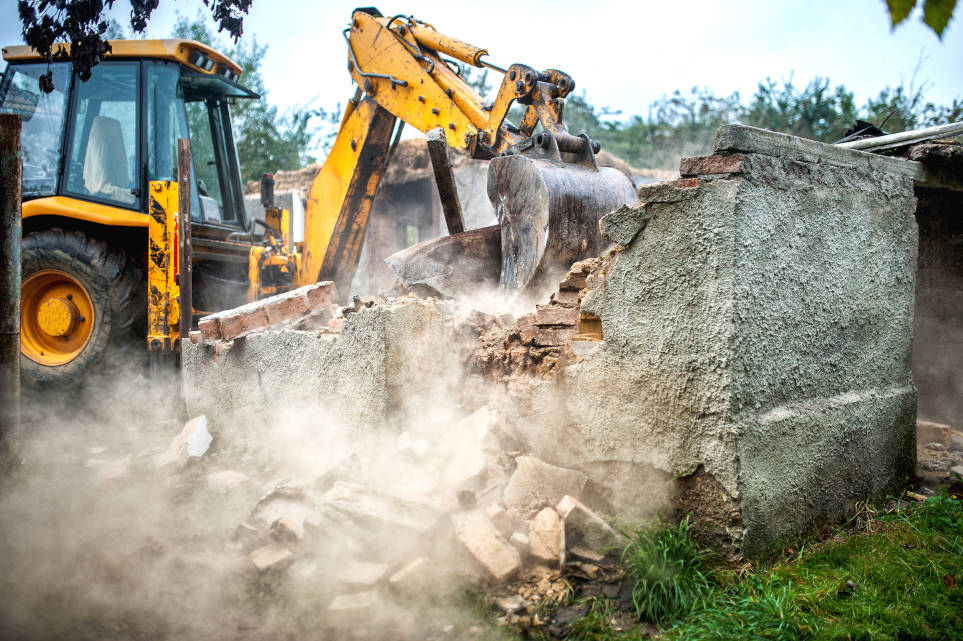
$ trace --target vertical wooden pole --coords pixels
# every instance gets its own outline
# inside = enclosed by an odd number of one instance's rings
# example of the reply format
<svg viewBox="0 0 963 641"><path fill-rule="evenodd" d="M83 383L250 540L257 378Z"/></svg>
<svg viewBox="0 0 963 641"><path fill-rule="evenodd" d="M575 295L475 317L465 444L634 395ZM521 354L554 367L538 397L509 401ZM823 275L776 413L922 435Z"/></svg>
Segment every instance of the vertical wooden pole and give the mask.
<svg viewBox="0 0 963 641"><path fill-rule="evenodd" d="M448 233L452 235L464 232L465 228L464 220L448 153L448 147L444 130L439 128L427 131L426 137L429 154L432 163L438 191L446 222Z"/></svg>
<svg viewBox="0 0 963 641"><path fill-rule="evenodd" d="M0 346L0 471L8 471L18 459L21 445L20 422L20 311L21 269L21 188L22 170L20 140L21 126L20 116L0 113L0 262Z"/></svg>
<svg viewBox="0 0 963 641"><path fill-rule="evenodd" d="M178 139L177 145L178 149L178 219L179 241L179 266L178 264L181 315L180 326L181 346L187 338L192 325L192 280L191 235L191 152L189 139Z"/></svg>

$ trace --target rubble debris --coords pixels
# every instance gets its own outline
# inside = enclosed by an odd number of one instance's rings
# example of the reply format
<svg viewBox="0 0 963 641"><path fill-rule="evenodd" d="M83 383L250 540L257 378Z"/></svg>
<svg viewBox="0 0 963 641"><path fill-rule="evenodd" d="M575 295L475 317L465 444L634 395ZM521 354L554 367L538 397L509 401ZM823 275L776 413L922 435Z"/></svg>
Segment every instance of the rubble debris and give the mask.
<svg viewBox="0 0 963 641"><path fill-rule="evenodd" d="M293 290L220 312L203 317L198 322L202 342L228 341L265 329L293 326L311 316L313 325L321 323L320 316L328 312L329 307L337 298L334 283L326 281Z"/></svg>
<svg viewBox="0 0 963 641"><path fill-rule="evenodd" d="M377 492L359 484L342 481L337 481L324 496L327 506L343 513L355 520L371 527L392 531L397 535L407 534L422 537L432 532L440 524L442 513L430 505Z"/></svg>
<svg viewBox="0 0 963 641"><path fill-rule="evenodd" d="M269 529L269 536L275 541L286 545L297 544L303 537L304 533L303 520L299 521L286 516L282 516L273 522Z"/></svg>
<svg viewBox="0 0 963 641"><path fill-rule="evenodd" d="M389 565L382 563L352 560L346 563L339 564L337 568L337 575L331 578L340 583L355 587L369 587L374 586L384 580L389 571Z"/></svg>
<svg viewBox="0 0 963 641"><path fill-rule="evenodd" d="M933 443L938 443L946 447L951 446L951 429L949 425L942 424L923 420L917 420L917 444L922 445Z"/></svg>
<svg viewBox="0 0 963 641"><path fill-rule="evenodd" d="M169 466L183 466L192 458L199 458L206 453L213 439L208 430L208 422L205 415L200 415L188 421L184 426L182 430L173 440L164 452L154 457L154 466L159 469Z"/></svg>
<svg viewBox="0 0 963 641"><path fill-rule="evenodd" d="M306 518L316 513L316 507L308 500L307 493L302 488L287 486L279 486L264 495L255 506L250 515L250 522L266 530L281 518L285 518L292 523L302 524L302 535L303 533L303 524Z"/></svg>
<svg viewBox="0 0 963 641"><path fill-rule="evenodd" d="M369 620L378 614L383 605L382 598L377 590L370 590L352 594L343 594L336 596L328 606L326 622L339 627L353 626L363 621Z"/></svg>
<svg viewBox="0 0 963 641"><path fill-rule="evenodd" d="M415 596L437 589L437 569L428 558L422 556L416 558L405 565L388 579L389 586L397 593L404 596Z"/></svg>
<svg viewBox="0 0 963 641"><path fill-rule="evenodd" d="M505 510L504 506L499 503L494 503L485 508L485 512L493 524L503 536L509 537L514 530L516 525L515 519Z"/></svg>
<svg viewBox="0 0 963 641"><path fill-rule="evenodd" d="M521 567L521 558L519 553L498 531L484 512L478 510L453 514L451 518L455 529L455 537L468 552L488 579L496 584L505 582L515 576Z"/></svg>
<svg viewBox="0 0 963 641"><path fill-rule="evenodd" d="M233 491L248 484L251 479L242 473L232 470L222 470L209 474L206 478L208 488L216 492L221 492L225 493Z"/></svg>
<svg viewBox="0 0 963 641"><path fill-rule="evenodd" d="M592 550L603 550L624 539L624 537L611 528L606 522L574 497L567 495L557 504L556 509L564 522L565 539L569 545L581 544Z"/></svg>
<svg viewBox="0 0 963 641"><path fill-rule="evenodd" d="M565 531L559 513L552 508L548 507L538 512L530 524L529 534L530 544L529 552L531 557L538 562L560 566L564 565L565 547Z"/></svg>
<svg viewBox="0 0 963 641"><path fill-rule="evenodd" d="M124 479L129 475L131 467L131 457L128 455L116 460L110 461L102 464L99 468L97 475L97 482L101 484Z"/></svg>
<svg viewBox="0 0 963 641"><path fill-rule="evenodd" d="M270 543L250 553L249 557L255 568L260 571L265 571L269 569L281 569L289 565L293 558L293 554L290 549L278 543Z"/></svg>
<svg viewBox="0 0 963 641"><path fill-rule="evenodd" d="M529 511L539 509L545 506L554 506L565 496L581 497L588 479L581 471L557 467L532 456L518 456L516 460L516 469L504 491L503 502L508 507L523 511Z"/></svg>
<svg viewBox="0 0 963 641"><path fill-rule="evenodd" d="M509 541L519 552L523 557L527 556L530 546L530 539L528 535L521 532L515 532L510 536Z"/></svg>
<svg viewBox="0 0 963 641"><path fill-rule="evenodd" d="M353 482L357 482L361 480L363 472L361 460L357 453L353 452L341 459L318 477L313 486L316 491L324 492L331 488L338 480Z"/></svg>

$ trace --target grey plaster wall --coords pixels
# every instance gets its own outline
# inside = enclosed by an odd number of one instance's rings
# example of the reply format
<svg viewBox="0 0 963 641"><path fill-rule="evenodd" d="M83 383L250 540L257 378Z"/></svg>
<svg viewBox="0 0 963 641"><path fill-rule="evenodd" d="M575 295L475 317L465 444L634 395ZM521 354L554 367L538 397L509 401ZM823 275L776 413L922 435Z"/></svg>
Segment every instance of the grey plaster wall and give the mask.
<svg viewBox="0 0 963 641"><path fill-rule="evenodd" d="M913 182L886 159L743 127L721 129L716 152L747 154L740 173L699 177L697 186L662 184L640 188L641 210L622 209L603 220L603 230L624 244L608 279L584 301L582 310L601 317L604 338L598 349L564 371L557 381L536 383L527 412L537 423L525 435L535 451L556 463L579 466L595 461L632 462L684 477L700 467L715 479L741 510L741 526L727 532L732 547L749 556L761 555L782 539L800 534L816 520L841 516L857 501L882 492L913 472L916 394L910 365L913 333L913 297L917 236Z"/></svg>
<svg viewBox="0 0 963 641"><path fill-rule="evenodd" d="M259 429L267 415L281 411L314 412L345 425L379 429L407 419L413 413L424 409L412 404L442 390L434 388L451 382L450 332L446 331L437 305L414 299L399 299L394 302L363 309L347 316L343 333L336 335L294 330L270 331L235 340L234 345L215 362L213 346L185 343L183 355L184 392L189 415L205 414L227 438Z"/></svg>

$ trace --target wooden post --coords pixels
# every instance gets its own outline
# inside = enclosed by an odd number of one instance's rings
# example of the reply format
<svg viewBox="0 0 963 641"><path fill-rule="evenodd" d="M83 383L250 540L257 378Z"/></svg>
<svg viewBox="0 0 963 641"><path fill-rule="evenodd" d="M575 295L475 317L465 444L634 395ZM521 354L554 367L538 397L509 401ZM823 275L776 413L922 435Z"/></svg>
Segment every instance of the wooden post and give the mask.
<svg viewBox="0 0 963 641"><path fill-rule="evenodd" d="M434 172L436 183L446 222L448 233L452 235L465 231L465 225L452 170L448 154L448 147L444 130L439 128L427 131L426 136L428 149Z"/></svg>
<svg viewBox="0 0 963 641"><path fill-rule="evenodd" d="M180 293L180 308L181 312L180 329L181 345L187 338L192 325L192 279L191 236L191 152L189 139L178 139L177 143L178 153L178 219L179 249L178 282Z"/></svg>
<svg viewBox="0 0 963 641"><path fill-rule="evenodd" d="M21 188L22 170L20 140L21 132L21 121L18 115L0 114L0 262L0 352L0 471L7 472L18 458L21 445L20 422L20 311L21 269Z"/></svg>

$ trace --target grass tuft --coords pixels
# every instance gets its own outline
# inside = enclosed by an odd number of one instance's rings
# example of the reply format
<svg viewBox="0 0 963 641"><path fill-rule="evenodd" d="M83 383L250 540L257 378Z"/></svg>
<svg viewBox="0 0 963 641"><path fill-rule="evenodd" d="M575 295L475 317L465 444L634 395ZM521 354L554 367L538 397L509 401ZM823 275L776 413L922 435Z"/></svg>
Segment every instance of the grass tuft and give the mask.
<svg viewBox="0 0 963 641"><path fill-rule="evenodd" d="M638 617L662 626L667 625L688 615L711 589L711 571L708 566L706 553L699 549L691 537L688 515L677 527L668 526L661 521L656 527L638 531L623 551L621 558L625 571L624 578L633 583L632 598Z"/></svg>

